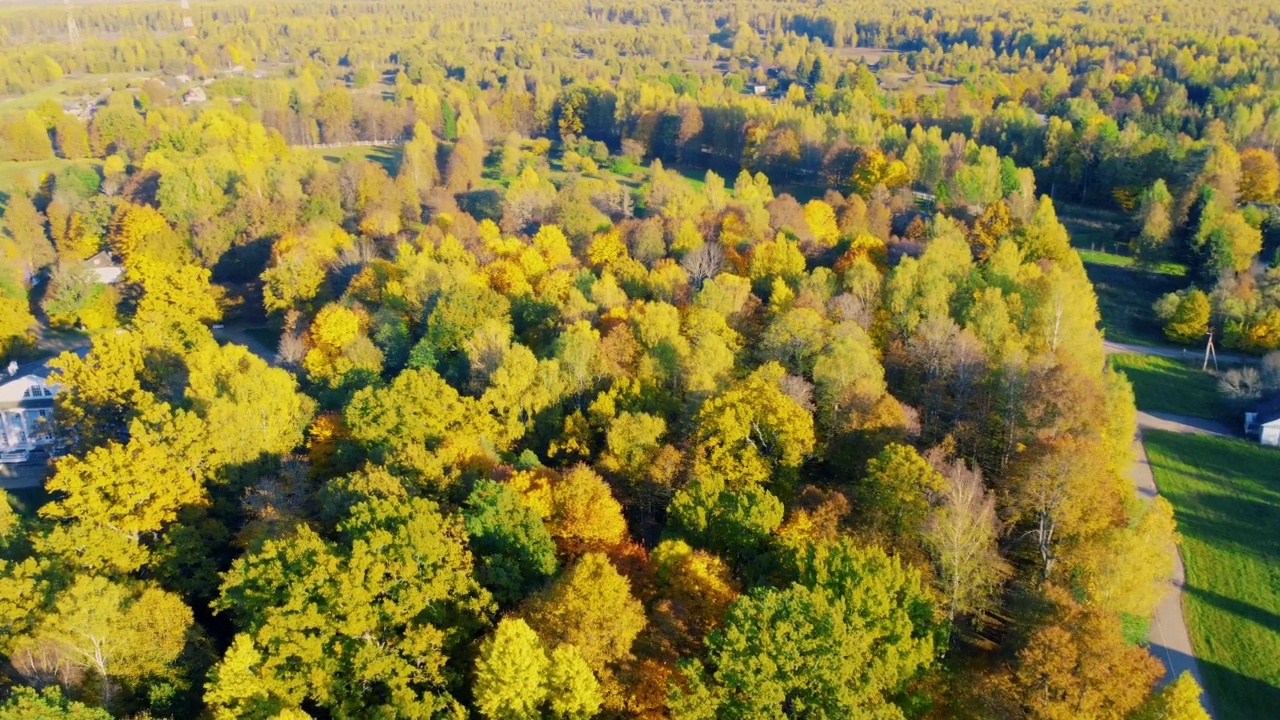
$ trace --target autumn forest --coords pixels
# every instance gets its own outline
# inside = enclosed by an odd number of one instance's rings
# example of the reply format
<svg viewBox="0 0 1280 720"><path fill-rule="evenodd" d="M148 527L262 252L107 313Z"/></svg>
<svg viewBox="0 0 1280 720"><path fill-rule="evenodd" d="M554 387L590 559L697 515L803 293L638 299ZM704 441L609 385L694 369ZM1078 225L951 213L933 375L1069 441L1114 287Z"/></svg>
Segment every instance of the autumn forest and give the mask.
<svg viewBox="0 0 1280 720"><path fill-rule="evenodd" d="M1147 313L1170 342L1200 343L1212 327L1224 349L1250 356L1280 348L1280 162L1280 6L1269 0L825 0L320 0L194 1L0 6L0 365L46 367L57 394L39 428L49 439L36 489L0 491L0 719L320 718L961 720L1207 720L1195 679L1170 676L1145 641L1154 611L1169 590L1178 528L1169 502L1139 496L1130 477L1137 414L1132 384L1106 362L1097 296L1063 216L1090 207L1125 219L1115 243L1136 268L1187 267Z"/></svg>

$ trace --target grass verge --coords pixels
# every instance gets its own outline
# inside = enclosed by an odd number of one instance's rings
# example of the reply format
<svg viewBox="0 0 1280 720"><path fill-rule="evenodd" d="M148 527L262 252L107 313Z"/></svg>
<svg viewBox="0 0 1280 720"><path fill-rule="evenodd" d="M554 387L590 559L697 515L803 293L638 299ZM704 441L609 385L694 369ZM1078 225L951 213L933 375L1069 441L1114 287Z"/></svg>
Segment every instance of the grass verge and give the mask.
<svg viewBox="0 0 1280 720"><path fill-rule="evenodd" d="M1117 354L1109 357L1113 367L1124 372L1133 384L1137 405L1141 410L1215 419L1221 419L1227 410L1217 389L1217 380L1212 374L1201 371L1199 366L1189 362L1163 357L1132 354Z"/></svg>
<svg viewBox="0 0 1280 720"><path fill-rule="evenodd" d="M1280 471L1280 451L1244 441L1148 430L1143 437L1160 492L1174 505L1187 575L1184 604L1188 628L1218 720L1260 720L1274 717L1280 705Z"/></svg>

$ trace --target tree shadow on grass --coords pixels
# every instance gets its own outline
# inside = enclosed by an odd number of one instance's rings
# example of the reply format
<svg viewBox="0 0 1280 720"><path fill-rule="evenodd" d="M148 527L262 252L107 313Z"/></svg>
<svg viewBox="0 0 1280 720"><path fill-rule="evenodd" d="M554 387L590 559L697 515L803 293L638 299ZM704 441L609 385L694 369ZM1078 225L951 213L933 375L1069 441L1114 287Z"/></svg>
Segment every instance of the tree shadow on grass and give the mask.
<svg viewBox="0 0 1280 720"><path fill-rule="evenodd" d="M1200 702L1205 703L1206 697L1214 720L1274 720L1280 707L1280 687L1265 680L1248 676L1219 664L1195 658L1194 663L1199 669L1203 692ZM1166 675L1160 682L1161 686L1176 680L1181 671L1192 667L1192 658L1184 653L1152 644L1148 650L1166 666Z"/></svg>
<svg viewBox="0 0 1280 720"><path fill-rule="evenodd" d="M1184 590L1191 595L1213 606L1256 624L1267 631L1280 635L1280 615L1267 609L1258 607L1237 599L1225 596L1213 591L1191 585L1185 585ZM1280 705L1276 705L1276 711L1280 714Z"/></svg>

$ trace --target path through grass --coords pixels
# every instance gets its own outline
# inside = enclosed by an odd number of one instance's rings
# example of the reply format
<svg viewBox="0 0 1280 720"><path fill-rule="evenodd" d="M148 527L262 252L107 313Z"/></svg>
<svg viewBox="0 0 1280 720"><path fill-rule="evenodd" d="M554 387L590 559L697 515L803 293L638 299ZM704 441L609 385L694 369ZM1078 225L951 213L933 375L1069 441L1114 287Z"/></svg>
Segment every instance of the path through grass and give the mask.
<svg viewBox="0 0 1280 720"><path fill-rule="evenodd" d="M1218 720L1262 720L1280 717L1280 451L1243 441L1147 430L1143 437L1160 492L1174 505L1187 575L1184 604L1189 631Z"/></svg>

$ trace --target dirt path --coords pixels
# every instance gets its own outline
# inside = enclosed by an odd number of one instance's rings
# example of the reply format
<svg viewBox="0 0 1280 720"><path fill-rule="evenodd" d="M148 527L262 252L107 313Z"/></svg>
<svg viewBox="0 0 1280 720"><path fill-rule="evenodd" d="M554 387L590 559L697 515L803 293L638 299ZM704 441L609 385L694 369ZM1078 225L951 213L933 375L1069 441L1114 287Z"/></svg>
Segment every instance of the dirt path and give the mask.
<svg viewBox="0 0 1280 720"><path fill-rule="evenodd" d="M1166 672L1160 686L1171 683L1184 672L1190 672L1202 689L1201 702L1210 716L1214 717L1209 697L1203 690L1205 686L1188 632L1183 611L1183 590L1185 583L1185 569L1180 551L1175 554L1174 572L1171 581L1172 589L1156 609L1149 632L1150 652L1165 665ZM1149 501L1159 493L1142 440L1142 432L1149 430L1160 430L1188 434L1202 434L1218 436L1230 436L1230 429L1216 421L1159 413L1150 413L1138 411L1138 432L1135 438L1135 461L1129 473L1142 500Z"/></svg>
<svg viewBox="0 0 1280 720"><path fill-rule="evenodd" d="M1202 418L1176 415L1167 413L1148 412L1139 410L1138 415L1139 430L1146 429L1162 430L1184 434L1199 434L1220 437L1238 437L1242 429L1234 429L1219 421Z"/></svg>
<svg viewBox="0 0 1280 720"><path fill-rule="evenodd" d="M1180 550L1176 553L1170 592L1156 609L1149 634L1150 652L1165 665L1166 673L1160 684L1168 684L1185 672L1190 672L1202 690L1200 701L1212 719L1214 714L1189 636L1183 610L1185 569ZM1142 432L1149 430L1159 430L1185 434L1201 434L1228 438L1237 434L1233 429L1222 423L1214 420L1138 410L1137 416L1138 431L1135 437L1135 460L1129 474L1141 498L1147 502L1159 493L1142 438ZM1193 357L1191 351L1183 349L1133 345L1104 341L1105 353L1129 353L1181 359ZM1219 363L1240 364L1255 360L1237 355L1218 355Z"/></svg>

